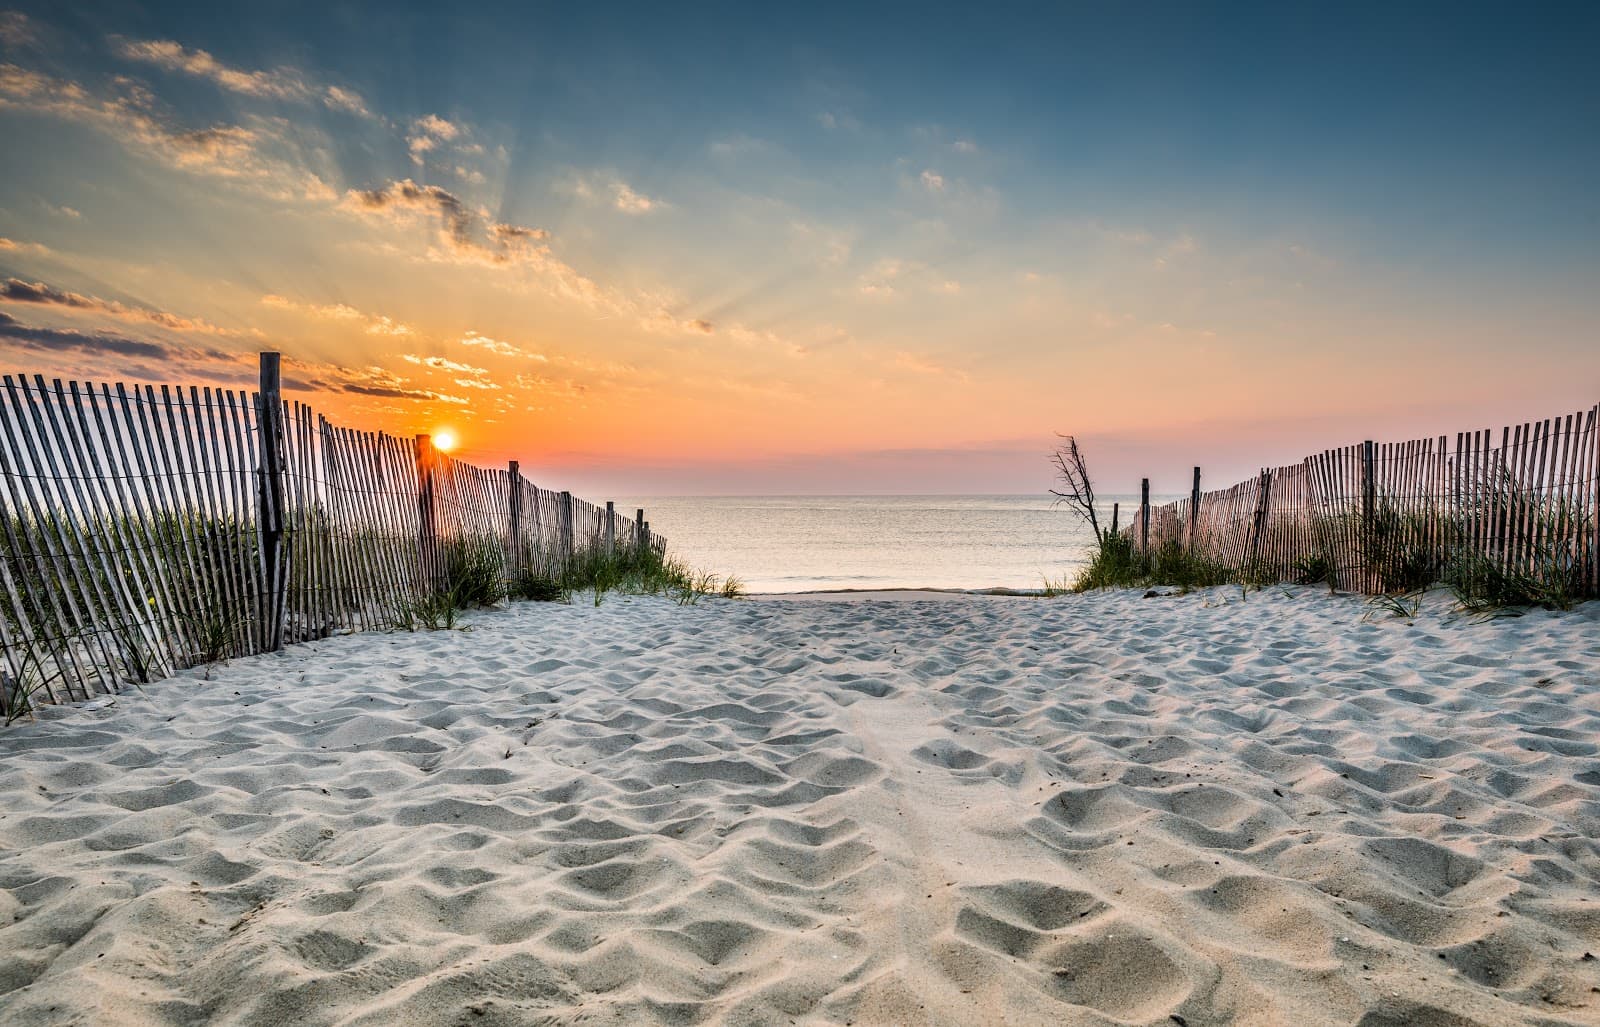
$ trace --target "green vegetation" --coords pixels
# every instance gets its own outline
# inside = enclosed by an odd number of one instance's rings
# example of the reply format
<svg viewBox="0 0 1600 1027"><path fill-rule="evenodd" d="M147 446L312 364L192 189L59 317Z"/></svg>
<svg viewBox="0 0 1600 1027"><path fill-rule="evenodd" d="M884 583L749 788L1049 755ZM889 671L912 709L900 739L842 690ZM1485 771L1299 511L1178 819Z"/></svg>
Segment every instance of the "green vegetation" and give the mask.
<svg viewBox="0 0 1600 1027"><path fill-rule="evenodd" d="M1413 592L1401 593L1381 593L1368 600L1369 611L1368 616L1384 611L1393 617L1413 621L1419 615L1426 587Z"/></svg>
<svg viewBox="0 0 1600 1027"><path fill-rule="evenodd" d="M586 549L565 560L539 553L524 553L520 569L508 579L504 578L504 556L495 540L470 539L453 543L444 553L445 577L442 587L419 599L402 601L392 608L388 619L392 630L439 630L456 628L461 611L493 605L501 600L571 603L576 596L587 595L598 608L607 595L666 595L681 605L695 605L704 595L737 598L744 594L741 580L695 571L686 564L653 548L619 547L608 551L600 545Z"/></svg>
<svg viewBox="0 0 1600 1027"><path fill-rule="evenodd" d="M1072 583L1071 592L1083 592L1101 588L1171 586L1185 593L1194 589L1233 582L1247 583L1258 588L1264 583L1261 579L1248 580L1222 564L1193 553L1175 541L1170 541L1145 553L1140 553L1130 536L1103 535L1088 564Z"/></svg>
<svg viewBox="0 0 1600 1027"><path fill-rule="evenodd" d="M1504 469L1462 486L1457 505L1447 515L1383 495L1373 496L1369 511L1311 517L1306 529L1317 550L1298 558L1289 569L1255 558L1235 567L1175 538L1153 539L1149 552L1140 552L1131 533L1101 529L1086 464L1076 442L1068 436L1054 459L1061 488L1050 491L1090 528L1094 541L1089 562L1072 581L1044 579L1044 596L1103 588L1173 586L1182 591L1228 583L1238 583L1244 595L1283 580L1373 592L1372 610L1414 619L1427 588L1442 583L1452 591L1460 608L1480 615L1529 607L1566 610L1585 596L1585 557L1574 541L1586 512L1569 496L1541 495Z"/></svg>

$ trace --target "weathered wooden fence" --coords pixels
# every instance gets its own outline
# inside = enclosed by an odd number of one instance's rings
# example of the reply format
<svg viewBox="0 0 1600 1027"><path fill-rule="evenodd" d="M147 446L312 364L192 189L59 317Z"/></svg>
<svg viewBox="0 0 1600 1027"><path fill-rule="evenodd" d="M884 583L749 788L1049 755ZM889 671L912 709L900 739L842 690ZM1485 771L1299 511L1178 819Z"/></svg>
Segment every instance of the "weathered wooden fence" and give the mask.
<svg viewBox="0 0 1600 1027"><path fill-rule="evenodd" d="M0 412L0 715L10 716L25 700L69 702L152 680L211 657L258 653L337 632L390 627L403 605L443 585L452 559L467 547L511 581L525 570L552 575L568 558L596 547L665 547L644 521L533 485L517 469L487 470L437 452L426 435L411 439L336 426L304 404L282 400L276 354L263 354L260 391L47 381L43 376L4 376Z"/></svg>
<svg viewBox="0 0 1600 1027"><path fill-rule="evenodd" d="M1397 443L1364 443L1326 451L1289 466L1262 470L1257 477L1217 491L1201 492L1197 467L1191 497L1152 509L1146 497L1127 530L1136 545L1149 549L1176 543L1226 566L1288 581L1319 560L1336 588L1373 593L1415 588L1464 555L1509 572L1564 575L1585 594L1600 597L1600 405L1590 409L1504 428L1498 433L1486 430Z"/></svg>

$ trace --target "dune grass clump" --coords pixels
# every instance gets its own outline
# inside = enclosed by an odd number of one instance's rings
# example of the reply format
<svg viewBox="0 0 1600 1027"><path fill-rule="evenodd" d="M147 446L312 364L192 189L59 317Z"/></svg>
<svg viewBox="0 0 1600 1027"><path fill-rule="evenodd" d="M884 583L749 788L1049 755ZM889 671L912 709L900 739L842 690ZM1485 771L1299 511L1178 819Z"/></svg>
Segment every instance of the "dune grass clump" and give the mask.
<svg viewBox="0 0 1600 1027"><path fill-rule="evenodd" d="M666 595L682 605L694 605L704 596L739 598L745 593L743 583L735 576L725 578L706 572L697 571L684 561L650 547L618 547L609 550L602 546L595 546L576 555L563 564L554 580L567 602L576 594L589 593L595 606L600 606L606 594L635 595Z"/></svg>
<svg viewBox="0 0 1600 1027"><path fill-rule="evenodd" d="M1072 583L1071 591L1079 593L1098 589L1124 587L1133 588L1160 586L1175 587L1185 594L1194 589L1241 581L1257 588L1268 582L1262 576L1245 576L1221 563L1197 554L1175 541L1169 541L1147 553L1139 553L1131 537L1120 535L1103 535L1088 564Z"/></svg>
<svg viewBox="0 0 1600 1027"><path fill-rule="evenodd" d="M1569 610L1583 594L1582 565L1562 546L1539 546L1524 568L1507 567L1477 551L1463 551L1446 568L1445 581L1462 609L1472 613L1487 614L1514 608L1540 608L1552 610Z"/></svg>
<svg viewBox="0 0 1600 1027"><path fill-rule="evenodd" d="M561 600L569 595L562 585L560 581L539 569L528 567L521 570L509 583L507 587L508 598L521 601L552 602Z"/></svg>

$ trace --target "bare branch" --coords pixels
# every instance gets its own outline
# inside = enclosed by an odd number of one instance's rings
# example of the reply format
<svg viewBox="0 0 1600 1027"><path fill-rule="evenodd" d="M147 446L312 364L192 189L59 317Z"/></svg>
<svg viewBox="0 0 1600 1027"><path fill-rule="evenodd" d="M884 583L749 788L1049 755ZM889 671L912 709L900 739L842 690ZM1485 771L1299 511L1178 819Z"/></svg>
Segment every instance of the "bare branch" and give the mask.
<svg viewBox="0 0 1600 1027"><path fill-rule="evenodd" d="M1064 443L1058 447L1051 457L1061 488L1049 490L1056 499L1056 505L1066 505L1073 514L1089 524L1098 543L1103 538L1097 515L1094 488L1083 455L1074 436L1058 436L1064 439Z"/></svg>

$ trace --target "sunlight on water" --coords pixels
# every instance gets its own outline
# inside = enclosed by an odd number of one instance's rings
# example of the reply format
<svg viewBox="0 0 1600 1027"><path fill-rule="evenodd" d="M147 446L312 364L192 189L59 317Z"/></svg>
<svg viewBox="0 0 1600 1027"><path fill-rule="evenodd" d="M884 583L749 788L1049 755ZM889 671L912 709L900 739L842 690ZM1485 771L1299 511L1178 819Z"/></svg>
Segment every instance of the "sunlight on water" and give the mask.
<svg viewBox="0 0 1600 1027"><path fill-rule="evenodd" d="M1070 576L1085 560L1092 533L1064 508L1053 508L1049 496L847 496L839 497L673 497L618 500L618 509L629 513L642 506L653 530L668 537L672 551L699 568L738 575L752 592L789 592L819 589L922 587L959 588L1039 588L1044 577ZM1101 516L1109 525L1112 502L1121 502L1124 522L1137 505L1137 497L1107 496Z"/></svg>

